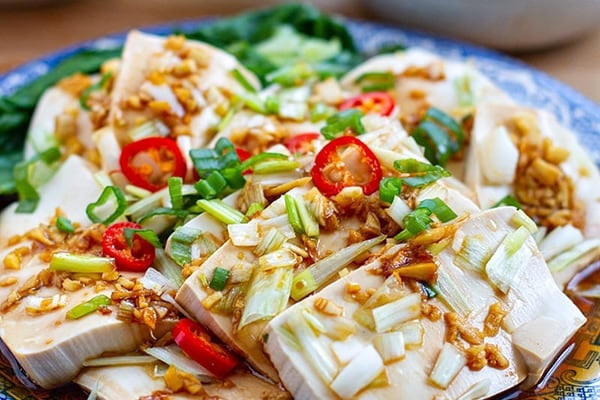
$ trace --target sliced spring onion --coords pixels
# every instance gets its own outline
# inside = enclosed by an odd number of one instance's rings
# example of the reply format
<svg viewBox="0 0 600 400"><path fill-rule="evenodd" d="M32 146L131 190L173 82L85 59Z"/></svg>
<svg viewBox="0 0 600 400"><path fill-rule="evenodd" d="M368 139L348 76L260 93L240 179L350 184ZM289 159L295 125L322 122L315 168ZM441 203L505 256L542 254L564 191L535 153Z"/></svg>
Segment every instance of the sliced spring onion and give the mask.
<svg viewBox="0 0 600 400"><path fill-rule="evenodd" d="M260 242L261 238L259 234L258 225L257 221L251 221L247 223L232 224L227 225L228 234L230 239L235 246L256 246Z"/></svg>
<svg viewBox="0 0 600 400"><path fill-rule="evenodd" d="M261 256L265 254L273 252L279 249L287 240L286 236L277 229L273 227L274 228L269 229L266 234L262 237L253 252L256 256Z"/></svg>
<svg viewBox="0 0 600 400"><path fill-rule="evenodd" d="M259 257L259 268L262 270L268 270L276 268L283 268L294 267L302 260L294 252L288 249L282 248L281 249L271 252Z"/></svg>
<svg viewBox="0 0 600 400"><path fill-rule="evenodd" d="M63 252L55 252L52 256L49 266L51 270L78 273L101 273L114 271L115 267L114 260L111 258L94 256L90 255L74 254Z"/></svg>
<svg viewBox="0 0 600 400"><path fill-rule="evenodd" d="M296 203L297 208L299 217L301 222L303 231L307 236L312 237L318 237L320 232L319 225L315 217L312 212L308 208L304 200L297 200Z"/></svg>
<svg viewBox="0 0 600 400"><path fill-rule="evenodd" d="M208 256L213 253L221 246L222 242L211 233L209 232L203 232L198 235L196 240L192 243L191 248L191 252L192 258L203 258Z"/></svg>
<svg viewBox="0 0 600 400"><path fill-rule="evenodd" d="M455 78L454 82L454 86L457 94L458 100L458 104L462 107L473 107L475 100L475 96L472 89L471 76L468 74L464 74L463 76Z"/></svg>
<svg viewBox="0 0 600 400"><path fill-rule="evenodd" d="M175 287L178 288L183 284L184 280L182 276L182 270L180 266L161 248L156 249L156 256L154 264L153 264L156 269L174 284Z"/></svg>
<svg viewBox="0 0 600 400"><path fill-rule="evenodd" d="M372 313L376 332L380 333L388 331L392 329L396 326L402 323L419 317L421 313L421 298L419 293L412 293L389 303L373 308Z"/></svg>
<svg viewBox="0 0 600 400"><path fill-rule="evenodd" d="M394 197L390 207L385 210L391 218L400 226L404 227L403 220L407 215L411 213L411 209L401 197Z"/></svg>
<svg viewBox="0 0 600 400"><path fill-rule="evenodd" d="M450 116L439 109L434 107L430 107L427 111L425 115L426 119L432 120L446 128L454 135L454 139L459 148L461 147L464 141L464 132L461 126Z"/></svg>
<svg viewBox="0 0 600 400"><path fill-rule="evenodd" d="M574 227L570 224L564 226L558 227L551 231L541 242L538 247L545 260L549 260L561 253L578 244L584 241L584 237L580 230Z"/></svg>
<svg viewBox="0 0 600 400"><path fill-rule="evenodd" d="M147 347L142 350L147 354L159 360L168 365L173 365L178 369L191 374L201 377L204 382L211 382L215 376L210 372L187 356L177 345L171 345L164 347Z"/></svg>
<svg viewBox="0 0 600 400"><path fill-rule="evenodd" d="M246 77L239 69L235 68L231 71L231 74L242 87L248 91L252 93L256 93L256 88L248 81Z"/></svg>
<svg viewBox="0 0 600 400"><path fill-rule="evenodd" d="M149 243L155 248L161 248L163 247L161 242L157 235L153 230L149 229L142 229L126 228L122 230L127 243L130 248L134 245L132 243L134 235L138 235L141 238Z"/></svg>
<svg viewBox="0 0 600 400"><path fill-rule="evenodd" d="M521 209L521 205L519 201L513 196L509 194L500 199L496 204L495 204L490 208L495 208L503 206L510 206L514 207L518 209Z"/></svg>
<svg viewBox="0 0 600 400"><path fill-rule="evenodd" d="M183 207L183 194L182 190L183 186L183 181L181 177L170 177L168 180L168 189L170 197L172 208L176 210L181 210Z"/></svg>
<svg viewBox="0 0 600 400"><path fill-rule="evenodd" d="M382 91L390 89L395 86L395 74L388 72L367 72L360 75L353 83L360 85L362 92Z"/></svg>
<svg viewBox="0 0 600 400"><path fill-rule="evenodd" d="M169 194L168 192L168 188L165 188L153 193L149 196L143 198L127 207L124 214L130 216L133 221L139 221L139 219L155 210L157 208L162 207L168 198Z"/></svg>
<svg viewBox="0 0 600 400"><path fill-rule="evenodd" d="M401 192L402 186L402 179L395 177L385 177L380 181L379 188L379 195L381 200L388 203L392 203L397 195L398 196Z"/></svg>
<svg viewBox="0 0 600 400"><path fill-rule="evenodd" d="M380 374L384 369L384 363L376 349L372 345L368 345L344 367L330 384L330 388L342 399L352 399L360 391L364 388Z"/></svg>
<svg viewBox="0 0 600 400"><path fill-rule="evenodd" d="M304 102L279 101L278 110L277 112L280 118L285 119L296 121L304 121L309 111L308 105Z"/></svg>
<svg viewBox="0 0 600 400"><path fill-rule="evenodd" d="M411 133L411 135L418 144L424 147L424 155L432 164L445 166L451 157L457 150L457 148L445 130L441 128L435 123L424 119Z"/></svg>
<svg viewBox="0 0 600 400"><path fill-rule="evenodd" d="M63 216L58 216L55 224L58 230L59 230L66 233L72 233L76 230L75 229L71 221L67 218Z"/></svg>
<svg viewBox="0 0 600 400"><path fill-rule="evenodd" d="M285 206L288 218L289 221L295 232L300 233L298 234L304 233L303 227L300 218L297 205L297 201L295 197L289 194L284 195Z"/></svg>
<svg viewBox="0 0 600 400"><path fill-rule="evenodd" d="M253 168L256 164L270 160L287 160L289 159L288 155L280 153L270 152L265 152L252 156L240 164L239 170L244 171L248 169Z"/></svg>
<svg viewBox="0 0 600 400"><path fill-rule="evenodd" d="M92 313L96 311L103 306L107 306L111 304L111 299L105 295L97 295L89 300L74 307L69 310L66 315L67 319L78 319L82 317Z"/></svg>
<svg viewBox="0 0 600 400"><path fill-rule="evenodd" d="M405 349L404 336L402 332L389 332L376 335L373 340L373 344L379 353L384 363L387 364L404 358L405 354Z"/></svg>
<svg viewBox="0 0 600 400"><path fill-rule="evenodd" d="M461 244L459 251L457 251L454 260L454 264L462 268L479 272L483 272L485 264L488 262L493 253L493 249L488 246L483 240L482 237L476 236L465 236Z"/></svg>
<svg viewBox="0 0 600 400"><path fill-rule="evenodd" d="M246 212L246 217L251 218L255 216L265 209L264 208L264 207L261 203L257 202L252 202L248 207L247 211Z"/></svg>
<svg viewBox="0 0 600 400"><path fill-rule="evenodd" d="M527 267L529 261L533 255L532 250L525 243L530 234L526 228L521 226L515 231L507 235L501 243L485 266L485 270L489 280L500 290L506 294L514 283L523 269Z"/></svg>
<svg viewBox="0 0 600 400"><path fill-rule="evenodd" d="M344 248L337 252L318 261L295 276L294 278L291 295L294 300L298 301L317 289L342 269L348 265L366 251L370 249L385 240L385 236L382 235L375 238L353 244Z"/></svg>
<svg viewBox="0 0 600 400"><path fill-rule="evenodd" d="M489 378L486 378L474 384L465 392L461 396L456 399L458 400L476 400L487 397L491 387L491 382Z"/></svg>
<svg viewBox="0 0 600 400"><path fill-rule="evenodd" d="M222 293L222 296L217 303L210 308L211 312L217 313L223 315L233 315L239 308L240 300L246 301L245 300L249 281L247 281L232 285L222 292L215 292L218 293ZM231 275L230 281L233 281L233 275ZM252 273L252 269L250 269L250 276Z"/></svg>
<svg viewBox="0 0 600 400"><path fill-rule="evenodd" d="M310 110L310 121L313 123L321 121L326 119L336 113L336 109L327 105L327 104L320 102L316 102L318 103L313 104Z"/></svg>
<svg viewBox="0 0 600 400"><path fill-rule="evenodd" d="M324 329L324 334L332 339L332 340L341 341L347 340L350 336L355 335L357 331L357 324L352 320L344 317L340 315L335 317L331 316L324 316L315 314L314 314L321 322L321 324Z"/></svg>
<svg viewBox="0 0 600 400"><path fill-rule="evenodd" d="M429 377L430 381L442 389L446 389L458 374L466 365L466 358L464 354L454 346L447 342L445 342L437 358Z"/></svg>
<svg viewBox="0 0 600 400"><path fill-rule="evenodd" d="M125 186L125 192L137 198L138 199L142 199L147 197L151 195L153 193L149 191L140 187L133 185L129 184Z"/></svg>
<svg viewBox="0 0 600 400"><path fill-rule="evenodd" d="M409 348L420 347L423 342L424 333L424 329L420 321L416 320L407 322L397 327L395 331L403 333L403 340L406 347Z"/></svg>
<svg viewBox="0 0 600 400"><path fill-rule="evenodd" d="M364 116L364 113L358 109L351 108L339 112L327 118L325 126L321 130L322 135L327 139L331 140L339 136L348 130L352 131L354 134L359 135L365 133L365 129L360 119Z"/></svg>
<svg viewBox="0 0 600 400"><path fill-rule="evenodd" d="M305 319L304 314L301 309L297 309L290 314L286 326L294 336L303 354L307 359L309 363L324 383L329 384L338 373L338 366L331 351L318 337Z"/></svg>
<svg viewBox="0 0 600 400"><path fill-rule="evenodd" d="M170 208L162 207L158 207L147 213L141 216L137 219L132 218L138 223L143 224L147 221L155 217L163 216L168 217L172 217L176 220L184 220L190 213L186 210L177 210Z"/></svg>
<svg viewBox="0 0 600 400"><path fill-rule="evenodd" d="M355 338L350 338L349 340L339 341L335 341L330 345L331 349L335 356L338 361L342 364L346 364L349 362L364 349L364 343L359 340Z"/></svg>
<svg viewBox="0 0 600 400"><path fill-rule="evenodd" d="M277 315L287 307L292 285L293 275L293 269L288 267L265 270L261 269L256 271L249 287L246 299L246 304L239 323L238 330L254 322L262 320L268 320Z"/></svg>
<svg viewBox="0 0 600 400"><path fill-rule="evenodd" d="M213 171L204 179L199 180L194 186L198 193L205 199L212 199L216 197L221 197L225 190L228 186L228 182L221 172L217 171Z"/></svg>
<svg viewBox="0 0 600 400"><path fill-rule="evenodd" d="M473 309L473 305L468 297L469 289L462 284L464 280L459 277L452 276L445 268L440 268L438 271L438 275L436 283L433 287L438 294L440 299L451 309L463 317L469 314Z"/></svg>
<svg viewBox="0 0 600 400"><path fill-rule="evenodd" d="M298 161L294 160L268 160L256 164L253 168L253 173L261 175L268 174L283 172L287 172L296 170L299 166Z"/></svg>
<svg viewBox="0 0 600 400"><path fill-rule="evenodd" d="M279 111L280 103L279 99L275 96L267 96L265 100L265 110L267 114L277 114Z"/></svg>
<svg viewBox="0 0 600 400"><path fill-rule="evenodd" d="M29 160L20 162L16 164L13 170L13 175L17 192L19 197L19 202L15 212L20 213L31 213L35 211L39 201L39 194L36 188L37 180L42 181L45 179L35 179L36 171L42 169L46 171L43 175L47 178L49 173L52 173L50 166L61 158L60 150L56 147L52 147L40 153L39 153Z"/></svg>
<svg viewBox="0 0 600 400"><path fill-rule="evenodd" d="M208 200L204 199L199 199L196 203L200 208L209 214L225 224L232 224L241 223L246 221L246 216L234 208L228 205L219 199Z"/></svg>
<svg viewBox="0 0 600 400"><path fill-rule="evenodd" d="M117 316L116 318L121 321L126 322L132 322L135 308L134 304L131 301L127 300L122 300L120 304L119 305Z"/></svg>
<svg viewBox="0 0 600 400"><path fill-rule="evenodd" d="M421 162L415 159L402 159L394 161L394 168L405 176L402 177L403 183L410 187L419 188L426 186L442 178L451 176L450 172L438 165L433 165Z"/></svg>
<svg viewBox="0 0 600 400"><path fill-rule="evenodd" d="M600 239L589 239L573 247L552 259L548 264L549 270L552 272L558 272L578 261L578 260L587 256L592 252L600 248Z"/></svg>
<svg viewBox="0 0 600 400"><path fill-rule="evenodd" d="M138 365L156 363L156 358L151 356L139 355L130 355L128 356L115 356L101 357L93 359L85 360L82 365L85 367L100 367L109 366L132 365Z"/></svg>
<svg viewBox="0 0 600 400"><path fill-rule="evenodd" d="M537 225L523 210L519 209L512 215L510 221L515 227L519 227L523 226L532 234L536 233L538 229Z"/></svg>
<svg viewBox="0 0 600 400"><path fill-rule="evenodd" d="M104 188L97 201L89 204L86 208L86 213L91 222L98 223L109 224L113 222L122 215L123 215L127 207L126 199L121 189L115 186L108 186Z"/></svg>
<svg viewBox="0 0 600 400"><path fill-rule="evenodd" d="M141 140L141 139L149 137L163 136L168 136L170 130L164 123L157 119L153 119L146 122L129 130L128 134L129 138L133 141Z"/></svg>
<svg viewBox="0 0 600 400"><path fill-rule="evenodd" d="M190 263L192 259L192 245L197 238L201 235L202 231L192 227L181 226L175 230L170 239L170 254L174 261L181 266Z"/></svg>
<svg viewBox="0 0 600 400"><path fill-rule="evenodd" d="M209 286L212 290L222 291L225 287L230 274L230 271L224 268L218 267L214 270Z"/></svg>
<svg viewBox="0 0 600 400"><path fill-rule="evenodd" d="M438 219L442 222L448 222L456 218L457 214L442 200L438 197L423 200L418 204L417 208L425 208L431 211L431 213L435 214Z"/></svg>
<svg viewBox="0 0 600 400"><path fill-rule="evenodd" d="M82 91L79 99L79 103L82 109L89 111L91 110L87 103L89 97L92 92L97 91L103 89L112 77L112 72L109 71L101 75L101 77L99 81L89 86Z"/></svg>
<svg viewBox="0 0 600 400"><path fill-rule="evenodd" d="M309 79L315 77L315 71L309 64L299 62L292 65L282 67L270 73L266 76L266 80L270 83L275 83L285 87L292 87L304 82Z"/></svg>

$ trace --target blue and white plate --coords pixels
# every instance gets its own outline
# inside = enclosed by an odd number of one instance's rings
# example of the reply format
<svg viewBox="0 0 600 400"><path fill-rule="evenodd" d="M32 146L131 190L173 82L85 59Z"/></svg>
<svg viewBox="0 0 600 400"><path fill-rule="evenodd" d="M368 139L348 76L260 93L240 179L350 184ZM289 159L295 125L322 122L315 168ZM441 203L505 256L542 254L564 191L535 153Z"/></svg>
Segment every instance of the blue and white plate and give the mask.
<svg viewBox="0 0 600 400"><path fill-rule="evenodd" d="M468 60L501 88L508 92L513 99L524 105L544 109L554 114L565 125L571 128L578 136L583 146L590 152L593 159L600 165L600 107L596 104L566 85L520 62L490 50L456 41L382 24L347 19L347 24L362 51L372 52L384 44L402 44L408 47L418 46L453 60ZM125 38L125 33L103 37L61 50L28 63L0 76L0 97L11 93L23 85L44 74L60 62L77 52L86 49L104 49L122 46ZM58 398L86 398L67 389L67 394L30 393L15 382L14 376L10 376L10 368L0 361L0 399L16 400ZM142 30L150 33L166 35L176 30L185 32L192 31L202 24L209 24L213 20L205 19L198 21L187 21L179 23L150 27ZM594 391L593 396L600 395L600 388L584 385L588 389ZM597 398L583 396L587 399Z"/></svg>

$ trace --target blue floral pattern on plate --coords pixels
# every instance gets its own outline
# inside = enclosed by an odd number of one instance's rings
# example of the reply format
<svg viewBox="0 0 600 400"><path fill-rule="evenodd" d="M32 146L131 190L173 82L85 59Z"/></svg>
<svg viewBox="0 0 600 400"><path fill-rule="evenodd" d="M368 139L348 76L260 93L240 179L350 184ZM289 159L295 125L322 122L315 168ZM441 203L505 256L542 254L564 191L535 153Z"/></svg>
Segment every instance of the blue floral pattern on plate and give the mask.
<svg viewBox="0 0 600 400"><path fill-rule="evenodd" d="M361 51L372 52L384 44L402 44L408 47L421 47L453 60L468 60L500 87L505 90L518 102L524 105L541 108L553 113L564 124L576 132L582 144L590 153L593 159L600 165L600 107L571 88L545 74L507 56L479 47L440 37L383 24L347 19L347 24ZM63 60L84 49L104 49L122 46L126 35L122 33L103 37L61 50L23 65L0 76L0 97L11 93L23 85L44 74ZM193 30L201 24L210 24L211 18L197 21L192 21L141 28L146 32L165 35L177 29L184 32ZM15 397L0 387L0 399L15 400L23 398L19 395Z"/></svg>

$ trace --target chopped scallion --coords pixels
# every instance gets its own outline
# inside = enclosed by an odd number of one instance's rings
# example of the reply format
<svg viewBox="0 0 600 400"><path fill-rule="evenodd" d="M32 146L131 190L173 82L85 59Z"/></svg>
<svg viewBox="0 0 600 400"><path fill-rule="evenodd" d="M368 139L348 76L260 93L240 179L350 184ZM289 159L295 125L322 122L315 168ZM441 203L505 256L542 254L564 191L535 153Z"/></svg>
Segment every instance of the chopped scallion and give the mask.
<svg viewBox="0 0 600 400"><path fill-rule="evenodd" d="M402 185L402 179L395 177L385 177L380 181L379 188L379 194L381 200L388 203L392 203L395 197L401 193Z"/></svg>
<svg viewBox="0 0 600 400"><path fill-rule="evenodd" d="M206 212L225 224L233 224L245 222L246 218L244 214L232 207L228 205L221 200L217 199L209 200L201 199L196 202L197 206Z"/></svg>
<svg viewBox="0 0 600 400"><path fill-rule="evenodd" d="M112 76L112 72L107 72L101 75L100 80L96 83L91 85L82 91L80 96L79 101L81 108L90 112L90 108L87 103L89 97L92 92L100 90L104 88Z"/></svg>
<svg viewBox="0 0 600 400"><path fill-rule="evenodd" d="M183 185L183 181L181 177L170 177L168 180L168 189L171 201L172 208L176 210L181 210L183 207L183 195L182 191Z"/></svg>
<svg viewBox="0 0 600 400"><path fill-rule="evenodd" d="M503 206L510 206L514 207L518 209L521 209L521 205L519 201L513 196L509 194L505 196L490 208L495 208Z"/></svg>
<svg viewBox="0 0 600 400"><path fill-rule="evenodd" d="M214 271L213 276L208 286L214 290L222 291L225 287L230 274L229 270L220 267L216 267Z"/></svg>
<svg viewBox="0 0 600 400"><path fill-rule="evenodd" d="M361 86L362 92L366 92L381 91L390 89L395 86L395 74L388 72L367 72L360 75L355 81L355 83Z"/></svg>
<svg viewBox="0 0 600 400"><path fill-rule="evenodd" d="M162 244L156 233L150 229L144 229L126 228L122 230L127 243L130 248L132 247L132 242L135 235L139 236L141 238L149 243L155 248L162 248Z"/></svg>
<svg viewBox="0 0 600 400"><path fill-rule="evenodd" d="M351 108L339 112L327 118L325 126L321 130L322 135L327 139L331 140L341 135L348 130L352 132L353 134L358 135L365 133L365 129L360 119L364 116L364 113L358 109Z"/></svg>
<svg viewBox="0 0 600 400"><path fill-rule="evenodd" d="M58 216L55 224L58 230L59 230L66 233L72 233L76 230L75 229L71 221L67 218L63 216Z"/></svg>
<svg viewBox="0 0 600 400"><path fill-rule="evenodd" d="M285 194L284 196L286 212L287 212L288 219L295 232L300 234L304 233L304 232L298 211L297 202L296 198L289 194Z"/></svg>
<svg viewBox="0 0 600 400"><path fill-rule="evenodd" d="M282 172L287 172L296 170L299 166L298 161L294 160L266 160L258 163L254 165L253 170L253 174L272 174Z"/></svg>
<svg viewBox="0 0 600 400"><path fill-rule="evenodd" d="M438 197L426 199L419 203L418 208L424 208L428 209L431 213L435 214L438 219L442 222L448 222L456 218L457 214L442 200Z"/></svg>
<svg viewBox="0 0 600 400"><path fill-rule="evenodd" d="M252 93L256 93L256 88L248 81L246 77L239 69L235 68L231 72L232 75L241 86L248 91Z"/></svg>
<svg viewBox="0 0 600 400"><path fill-rule="evenodd" d="M67 319L78 319L82 317L92 313L96 311L103 306L107 306L111 304L111 299L105 295L97 295L89 300L74 307L69 310L66 315Z"/></svg>
<svg viewBox="0 0 600 400"><path fill-rule="evenodd" d="M115 267L114 260L111 258L61 252L53 253L49 266L51 270L78 273L101 273L114 271Z"/></svg>
<svg viewBox="0 0 600 400"><path fill-rule="evenodd" d="M394 168L402 174L404 175L402 178L404 184L410 187L419 188L426 186L442 178L451 176L450 172L449 172L441 166L428 164L414 159L402 159L394 161Z"/></svg>
<svg viewBox="0 0 600 400"><path fill-rule="evenodd" d="M56 147L52 147L36 155L29 160L20 162L16 164L13 170L13 175L17 192L19 196L19 202L15 212L20 213L31 213L35 211L39 201L39 194L36 188L35 176L38 169L48 170L50 165L59 160L61 156L60 150Z"/></svg>
<svg viewBox="0 0 600 400"><path fill-rule="evenodd" d="M126 199L121 189L115 186L106 186L96 202L88 204L86 208L86 213L91 222L98 223L109 224L113 222L123 214L127 207Z"/></svg>

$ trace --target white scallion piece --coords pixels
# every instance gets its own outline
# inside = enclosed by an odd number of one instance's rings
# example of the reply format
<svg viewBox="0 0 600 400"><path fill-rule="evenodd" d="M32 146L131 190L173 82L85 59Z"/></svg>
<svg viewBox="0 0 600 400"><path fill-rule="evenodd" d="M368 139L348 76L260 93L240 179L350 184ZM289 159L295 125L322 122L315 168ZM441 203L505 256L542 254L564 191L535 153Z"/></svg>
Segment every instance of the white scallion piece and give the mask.
<svg viewBox="0 0 600 400"><path fill-rule="evenodd" d="M479 272L483 272L484 266L493 254L493 250L484 242L482 237L478 236L465 236L462 242L461 247L454 257L454 264L462 268Z"/></svg>
<svg viewBox="0 0 600 400"><path fill-rule="evenodd" d="M331 351L327 345L320 341L316 334L306 321L301 310L297 310L290 314L287 325L290 330L295 336L304 356L324 383L329 384L338 373L339 367Z"/></svg>
<svg viewBox="0 0 600 400"><path fill-rule="evenodd" d="M246 303L238 328L241 329L245 326L256 321L270 319L279 314L287 306L290 294L293 277L293 268L276 268L268 270L260 270L256 271L248 291Z"/></svg>
<svg viewBox="0 0 600 400"><path fill-rule="evenodd" d="M260 236L258 230L258 223L254 220L247 223L233 224L227 225L228 234L232 242L235 246L256 246L260 241Z"/></svg>
<svg viewBox="0 0 600 400"><path fill-rule="evenodd" d="M486 159L481 162L481 167L482 173L488 183L496 185L509 184L513 181L516 168L519 156L519 152L514 143L513 143L507 130L504 126L498 126L485 138L479 149L480 155Z"/></svg>
<svg viewBox="0 0 600 400"><path fill-rule="evenodd" d="M176 345L170 345L165 347L150 347L143 349L145 353L169 365L173 365L178 369L183 371L200 377L203 382L213 381L214 376L202 366L191 359Z"/></svg>
<svg viewBox="0 0 600 400"><path fill-rule="evenodd" d="M469 292L468 288L463 285L462 276L455 276L451 274L452 270L444 268L440 268L438 271L438 276L435 287L442 301L443 301L454 311L463 317L470 313L473 309L473 305L468 294Z"/></svg>
<svg viewBox="0 0 600 400"><path fill-rule="evenodd" d="M402 219L413 210L408 206L404 200L397 196L395 196L391 205L386 211L393 220L401 227L403 227Z"/></svg>
<svg viewBox="0 0 600 400"><path fill-rule="evenodd" d="M154 263L154 267L161 273L171 281L175 288L180 288L184 281L182 274L182 268L162 249L156 249L156 258Z"/></svg>
<svg viewBox="0 0 600 400"><path fill-rule="evenodd" d="M443 389L446 389L458 374L466 365L466 358L464 354L454 346L447 342L445 342L438 356L429 378L431 382Z"/></svg>
<svg viewBox="0 0 600 400"><path fill-rule="evenodd" d="M523 268L526 267L533 254L532 250L524 243L530 235L528 230L522 226L515 231L507 235L485 266L485 271L490 281L500 290L506 294L518 277Z"/></svg>
<svg viewBox="0 0 600 400"><path fill-rule="evenodd" d="M539 244L539 249L545 260L549 260L561 253L582 242L584 239L582 232L570 224L558 227L557 227L548 234Z"/></svg>
<svg viewBox="0 0 600 400"><path fill-rule="evenodd" d="M287 239L291 239L296 237L294 230L288 219L287 214L283 214L276 217L263 220L257 220L259 230L263 231L267 231L271 228L277 228Z"/></svg>
<svg viewBox="0 0 600 400"><path fill-rule="evenodd" d="M266 271L271 269L278 268L285 268L294 267L302 260L295 253L290 250L282 248L272 252L259 257L259 268Z"/></svg>
<svg viewBox="0 0 600 400"><path fill-rule="evenodd" d="M342 399L349 399L354 397L358 392L364 388L380 374L384 369L383 361L375 348L371 345L369 345L348 363L339 373L330 385L331 389Z"/></svg>
<svg viewBox="0 0 600 400"><path fill-rule="evenodd" d="M398 331L399 332L391 332L379 334L374 337L373 342L374 345L383 360L384 364L388 364L400 360L405 357L405 346L403 333Z"/></svg>
<svg viewBox="0 0 600 400"><path fill-rule="evenodd" d="M124 365L136 365L156 363L157 359L154 357L147 355L130 355L128 356L121 356L101 357L84 361L82 366L86 367L115 366Z"/></svg>
<svg viewBox="0 0 600 400"><path fill-rule="evenodd" d="M511 218L511 223L518 228L522 226L526 228L531 234L537 232L538 227L534 221L522 210L516 210L516 211Z"/></svg>
<svg viewBox="0 0 600 400"><path fill-rule="evenodd" d="M254 255L261 256L273 252L281 248L283 244L288 240L277 228L271 228L261 239L253 251Z"/></svg>
<svg viewBox="0 0 600 400"><path fill-rule="evenodd" d="M418 318L421 312L421 296L417 293L412 293L399 299L375 308L372 311L373 318L375 325L375 329L377 333L385 332L404 322Z"/></svg>
<svg viewBox="0 0 600 400"><path fill-rule="evenodd" d="M413 348L420 347L423 342L424 333L424 329L420 321L414 320L405 323L396 328L396 331L401 332L403 336L405 347L409 348Z"/></svg>
<svg viewBox="0 0 600 400"><path fill-rule="evenodd" d="M330 347L337 360L342 364L346 364L352 360L356 356L364 349L365 345L364 343L354 338L348 338L347 340L341 341L335 341L331 343Z"/></svg>
<svg viewBox="0 0 600 400"><path fill-rule="evenodd" d="M357 325L355 321L351 319L341 316L320 316L319 319L324 327L324 334L331 338L331 339L340 341L348 339L352 335L356 334L357 330Z"/></svg>
<svg viewBox="0 0 600 400"><path fill-rule="evenodd" d="M562 270L573 263L577 261L577 260L586 256L600 247L600 239L589 239L573 247L567 251L555 257L548 263L548 267L551 272L557 272Z"/></svg>
<svg viewBox="0 0 600 400"><path fill-rule="evenodd" d="M491 381L487 378L476 383L470 387L467 391L457 398L457 400L477 400L485 397L489 392L491 385Z"/></svg>
<svg viewBox="0 0 600 400"><path fill-rule="evenodd" d="M177 288L173 282L168 278L160 272L154 268L150 267L146 271L144 275L139 280L142 284L145 289L152 290L159 295L166 291L171 290L177 290Z"/></svg>

